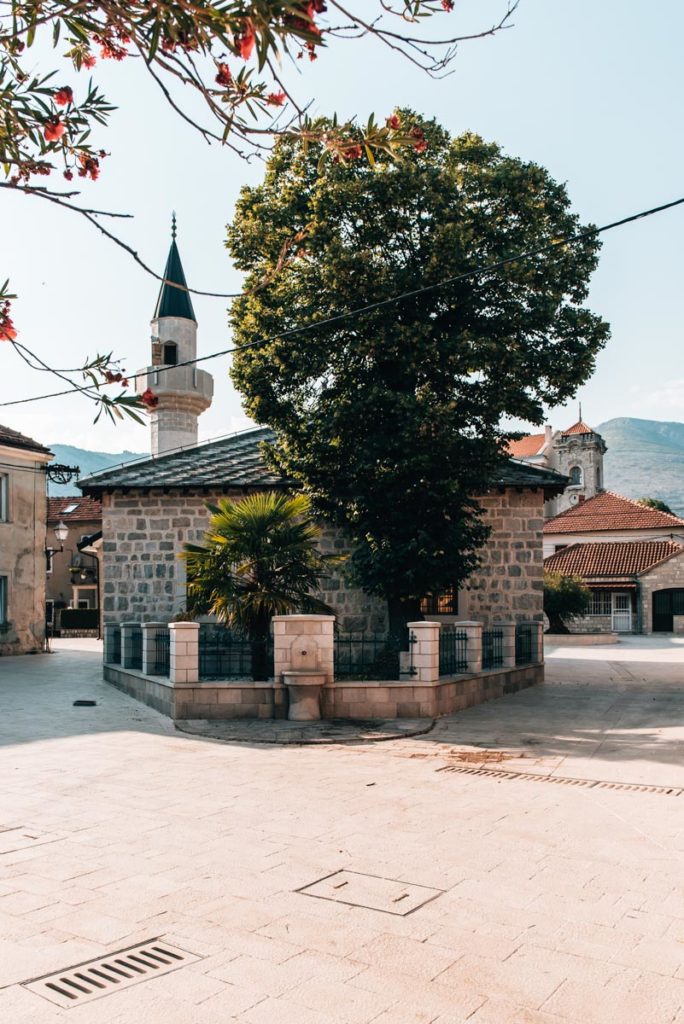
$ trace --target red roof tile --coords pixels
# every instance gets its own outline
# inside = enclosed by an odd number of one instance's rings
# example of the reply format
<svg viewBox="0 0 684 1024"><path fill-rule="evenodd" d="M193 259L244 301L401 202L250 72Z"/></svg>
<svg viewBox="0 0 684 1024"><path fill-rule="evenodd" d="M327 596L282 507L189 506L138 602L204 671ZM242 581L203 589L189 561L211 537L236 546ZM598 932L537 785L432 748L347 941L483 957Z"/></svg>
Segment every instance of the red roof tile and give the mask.
<svg viewBox="0 0 684 1024"><path fill-rule="evenodd" d="M581 419L561 433L564 436L578 434L591 434L595 431Z"/></svg>
<svg viewBox="0 0 684 1024"><path fill-rule="evenodd" d="M656 529L684 531L684 519L643 505L609 491L600 493L546 521L543 528L545 534L579 533L609 531Z"/></svg>
<svg viewBox="0 0 684 1024"><path fill-rule="evenodd" d="M102 508L100 500L80 495L48 498L48 514L47 519L48 523L58 522L61 518L68 524L72 522L99 522L102 518ZM76 506L72 511L66 512L71 506Z"/></svg>
<svg viewBox="0 0 684 1024"><path fill-rule="evenodd" d="M545 571L559 573L563 575L576 575L589 579L597 577L618 577L631 576L648 571L660 562L684 550L684 546L668 540L653 541L584 543L571 545L546 558L543 563Z"/></svg>
<svg viewBox="0 0 684 1024"><path fill-rule="evenodd" d="M508 446L508 452L511 457L521 459L539 454L545 442L545 434L528 435L516 441L509 441Z"/></svg>

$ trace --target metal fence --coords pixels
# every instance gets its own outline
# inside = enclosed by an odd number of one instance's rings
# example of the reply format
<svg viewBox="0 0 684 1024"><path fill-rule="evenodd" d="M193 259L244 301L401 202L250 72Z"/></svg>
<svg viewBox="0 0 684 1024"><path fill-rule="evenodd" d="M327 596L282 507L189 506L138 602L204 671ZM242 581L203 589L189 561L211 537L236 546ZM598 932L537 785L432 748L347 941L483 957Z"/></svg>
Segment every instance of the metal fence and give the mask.
<svg viewBox="0 0 684 1024"><path fill-rule="evenodd" d="M503 631L499 629L484 629L482 632L482 670L500 668L503 664Z"/></svg>
<svg viewBox="0 0 684 1024"><path fill-rule="evenodd" d="M109 631L109 638L109 649L108 653L109 657L109 662L113 664L121 664L121 630L118 626Z"/></svg>
<svg viewBox="0 0 684 1024"><path fill-rule="evenodd" d="M131 646L130 655L130 668L137 670L142 670L142 651L143 637L141 627L137 626L130 631L130 642Z"/></svg>
<svg viewBox="0 0 684 1024"><path fill-rule="evenodd" d="M155 633L154 644L155 652L153 670L152 674L157 675L166 676L170 676L170 633L168 629L159 631Z"/></svg>
<svg viewBox="0 0 684 1024"><path fill-rule="evenodd" d="M439 675L445 675L461 674L467 672L467 633L441 628L439 642Z"/></svg>
<svg viewBox="0 0 684 1024"><path fill-rule="evenodd" d="M536 654L534 648L533 633L537 627L526 623L520 623L516 625L515 640L516 665L522 665L532 663Z"/></svg>
<svg viewBox="0 0 684 1024"><path fill-rule="evenodd" d="M274 676L273 643L271 639L260 641L249 640L232 634L228 630L204 629L199 630L199 680L225 680L229 679L264 681Z"/></svg>
<svg viewBox="0 0 684 1024"><path fill-rule="evenodd" d="M334 674L336 679L363 680L398 680L402 674L414 675L413 657L414 635L408 636L408 643L402 643L400 638L384 634L355 632L336 632L334 639Z"/></svg>

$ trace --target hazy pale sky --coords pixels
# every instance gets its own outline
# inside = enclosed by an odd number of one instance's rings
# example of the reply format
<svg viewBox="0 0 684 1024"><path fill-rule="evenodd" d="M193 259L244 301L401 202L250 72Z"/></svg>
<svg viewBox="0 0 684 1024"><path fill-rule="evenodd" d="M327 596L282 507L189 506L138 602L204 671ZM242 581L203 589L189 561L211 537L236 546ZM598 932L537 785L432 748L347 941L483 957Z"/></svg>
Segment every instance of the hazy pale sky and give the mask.
<svg viewBox="0 0 684 1024"><path fill-rule="evenodd" d="M313 112L365 117L373 111L383 118L395 105L408 105L441 121L453 134L469 129L500 143L509 154L541 162L567 189L581 219L601 224L684 195L682 113L684 6L680 0L573 0L521 0L512 28L492 38L462 44L451 76L436 82L373 42L336 43L313 64L305 62L298 95L316 97ZM119 233L161 274L168 249L171 209L177 210L179 246L190 287L235 292L241 284L224 248L225 231L241 184L261 180L262 165L245 163L228 150L208 146L170 111L137 61L98 62L98 80L119 109L96 142L112 152L98 181L83 188L86 204L133 214L133 220L119 223ZM113 349L132 372L149 361L149 324L158 291L156 282L78 216L2 189L0 193L0 280L9 275L18 295L13 314L22 341L54 366L80 365L85 356ZM599 358L595 376L579 391L585 419L594 424L619 415L684 421L681 237L684 233L684 207L606 234L599 267L593 278L589 306L612 324L612 339ZM148 427L92 425L92 405L77 396L0 409L0 421L46 443L67 443L98 450L149 450ZM215 404L200 420L200 438L219 436L246 425L239 398L228 380L228 360L222 357L204 365L215 377ZM27 370L9 345L0 347L0 396L3 401L54 390L52 378ZM231 345L224 300L193 297L199 328L199 355ZM488 25L502 14L506 0L459 0L447 23L465 31ZM576 418L577 402L549 413L554 426L567 426ZM80 77L71 72L64 81L82 87Z"/></svg>

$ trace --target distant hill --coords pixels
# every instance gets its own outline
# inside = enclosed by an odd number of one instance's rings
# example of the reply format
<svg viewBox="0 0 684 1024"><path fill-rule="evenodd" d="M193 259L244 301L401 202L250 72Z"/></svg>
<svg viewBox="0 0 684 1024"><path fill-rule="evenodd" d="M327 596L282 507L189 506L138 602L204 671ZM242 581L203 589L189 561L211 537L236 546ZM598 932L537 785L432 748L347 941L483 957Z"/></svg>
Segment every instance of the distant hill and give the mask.
<svg viewBox="0 0 684 1024"><path fill-rule="evenodd" d="M647 496L661 499L678 514L684 516L684 423L655 421L630 418L616 418L601 424L595 428L603 437L608 447L604 462L605 487L632 499Z"/></svg>
<svg viewBox="0 0 684 1024"><path fill-rule="evenodd" d="M114 453L90 451L67 445L57 444L51 444L49 449L55 453L54 463L80 467L80 478L84 478L98 471L145 456L145 453L137 453L126 451L119 453ZM50 496L56 496L80 493L75 481L69 484L61 485L50 483L49 490Z"/></svg>

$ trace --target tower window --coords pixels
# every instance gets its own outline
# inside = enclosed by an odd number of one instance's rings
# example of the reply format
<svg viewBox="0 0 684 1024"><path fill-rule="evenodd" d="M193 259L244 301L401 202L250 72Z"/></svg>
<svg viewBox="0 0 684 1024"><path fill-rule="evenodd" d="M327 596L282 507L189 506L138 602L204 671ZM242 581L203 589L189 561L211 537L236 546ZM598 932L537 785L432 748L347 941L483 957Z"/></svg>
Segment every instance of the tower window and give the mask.
<svg viewBox="0 0 684 1024"><path fill-rule="evenodd" d="M570 476L570 484L573 486L580 486L582 483L582 469L578 466L574 466L570 468L569 478Z"/></svg>
<svg viewBox="0 0 684 1024"><path fill-rule="evenodd" d="M178 345L174 342L165 342L163 348L163 363L166 365L177 365L178 361Z"/></svg>

